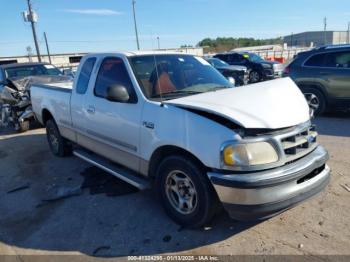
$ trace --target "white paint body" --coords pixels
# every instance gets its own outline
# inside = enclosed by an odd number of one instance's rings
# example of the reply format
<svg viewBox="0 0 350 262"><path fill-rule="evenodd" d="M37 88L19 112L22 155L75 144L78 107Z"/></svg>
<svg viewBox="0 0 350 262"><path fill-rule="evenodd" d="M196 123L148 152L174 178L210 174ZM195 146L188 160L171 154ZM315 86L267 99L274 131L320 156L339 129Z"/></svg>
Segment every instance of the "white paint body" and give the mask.
<svg viewBox="0 0 350 262"><path fill-rule="evenodd" d="M64 137L103 156L128 167L144 175L148 175L148 164L154 152L162 146L176 146L189 152L199 159L205 166L215 169L220 169L220 147L227 141L237 141L242 138L234 131L212 120L189 111L184 108L198 109L221 116L245 128L259 128L276 129L298 125L309 120L309 111L308 106L301 92L290 79L282 79L236 88L205 93L167 101L163 104L149 100L144 96L128 61L129 56L141 55L145 53L111 53L107 54L92 54L83 58L81 66L88 57L96 57L97 59L86 94L82 95L76 93L74 82L72 93L59 90L32 86L31 91L32 102L34 111L39 121L43 121L43 109L51 113ZM116 103L94 96L93 89L100 64L104 57L119 57L123 59L135 89L138 99L137 104ZM143 122L154 123L154 129L147 128ZM89 107L94 107L94 114L89 113ZM75 79L78 79L81 69L80 65Z"/></svg>

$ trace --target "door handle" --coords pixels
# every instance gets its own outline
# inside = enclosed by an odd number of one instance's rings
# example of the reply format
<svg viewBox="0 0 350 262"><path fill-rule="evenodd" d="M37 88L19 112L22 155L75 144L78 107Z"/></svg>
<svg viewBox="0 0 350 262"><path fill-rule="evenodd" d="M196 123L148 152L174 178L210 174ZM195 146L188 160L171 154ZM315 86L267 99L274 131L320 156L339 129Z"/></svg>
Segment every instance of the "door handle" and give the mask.
<svg viewBox="0 0 350 262"><path fill-rule="evenodd" d="M87 111L89 114L94 114L95 112L95 108L92 106L88 106Z"/></svg>

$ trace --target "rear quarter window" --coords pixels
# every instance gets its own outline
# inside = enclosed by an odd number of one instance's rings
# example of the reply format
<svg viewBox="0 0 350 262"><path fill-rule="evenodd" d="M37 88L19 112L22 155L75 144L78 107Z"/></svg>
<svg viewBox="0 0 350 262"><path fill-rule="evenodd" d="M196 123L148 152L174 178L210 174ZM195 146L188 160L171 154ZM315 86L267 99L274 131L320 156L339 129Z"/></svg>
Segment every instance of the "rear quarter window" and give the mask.
<svg viewBox="0 0 350 262"><path fill-rule="evenodd" d="M94 57L87 59L82 67L77 83L76 92L79 94L85 94L88 87L89 82L91 75L93 69L96 61L96 58Z"/></svg>

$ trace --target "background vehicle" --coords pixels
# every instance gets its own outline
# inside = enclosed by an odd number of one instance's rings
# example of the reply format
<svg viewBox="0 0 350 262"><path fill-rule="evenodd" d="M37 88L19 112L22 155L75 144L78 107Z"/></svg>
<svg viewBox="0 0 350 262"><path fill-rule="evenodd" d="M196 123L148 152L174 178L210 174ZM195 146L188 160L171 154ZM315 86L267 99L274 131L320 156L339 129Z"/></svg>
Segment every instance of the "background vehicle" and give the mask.
<svg viewBox="0 0 350 262"><path fill-rule="evenodd" d="M47 63L16 63L12 64L8 64L0 65L0 70L5 79L9 78L13 79L26 77L31 76L39 76L43 75L48 76L56 76L63 75L63 74L59 69L52 65Z"/></svg>
<svg viewBox="0 0 350 262"><path fill-rule="evenodd" d="M285 69L283 75L291 77L305 95L310 107L315 111L315 114L323 114L326 110L337 109L350 109L350 45L342 45L340 46L325 46L305 52L299 53L296 57Z"/></svg>
<svg viewBox="0 0 350 262"><path fill-rule="evenodd" d="M282 77L283 65L278 62L272 61L266 61L256 54L252 53L244 52L229 52L217 54L213 57L224 61L231 65L239 65L246 66L250 70L249 77L249 82L254 83L266 80L278 78L277 77Z"/></svg>
<svg viewBox="0 0 350 262"><path fill-rule="evenodd" d="M70 80L70 78L64 77L60 71L55 67L49 64L43 63L26 63L20 64L8 64L0 66L0 126L6 126L11 125L18 131L25 131L29 129L30 125L30 121L34 120L34 115L32 111L29 89L31 84L35 82L38 83L48 83L52 81L65 81Z"/></svg>
<svg viewBox="0 0 350 262"><path fill-rule="evenodd" d="M232 76L235 80L236 86L239 86L248 84L249 78L249 72L247 68L248 67L243 66L235 65L232 66L221 60L216 58L206 58L206 62L207 61L215 68L227 78Z"/></svg>
<svg viewBox="0 0 350 262"><path fill-rule="evenodd" d="M327 151L316 142L317 133L310 122L309 109L302 93L289 78L251 85L244 88L233 88L223 76L202 58L186 54L154 52L90 54L82 59L73 87L70 83L43 85L32 85L31 90L33 109L39 121L46 126L48 140L51 151L58 156L65 156L73 150L73 154L141 189L155 185L165 210L177 223L187 226L201 226L212 218L221 202L232 217L239 219L262 219L283 211L322 191L329 181L329 168L326 164L328 157Z"/></svg>

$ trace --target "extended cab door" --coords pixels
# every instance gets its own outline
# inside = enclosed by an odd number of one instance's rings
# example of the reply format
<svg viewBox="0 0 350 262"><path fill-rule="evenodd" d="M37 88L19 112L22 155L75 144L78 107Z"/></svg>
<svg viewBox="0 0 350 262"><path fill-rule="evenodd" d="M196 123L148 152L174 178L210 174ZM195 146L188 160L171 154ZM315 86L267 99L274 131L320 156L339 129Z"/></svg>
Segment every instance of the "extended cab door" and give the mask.
<svg viewBox="0 0 350 262"><path fill-rule="evenodd" d="M80 144L85 140L81 138L84 134L87 119L86 115L87 115L85 108L86 108L86 95L89 85L93 85L93 81L90 81L91 76L96 63L96 57L89 57L81 61L82 65L79 72L77 72L77 77L78 77L75 81L75 87L73 91L72 90L71 103L70 101L71 106L72 128L75 132L76 136L73 140Z"/></svg>
<svg viewBox="0 0 350 262"><path fill-rule="evenodd" d="M139 159L138 155L139 147L139 139L142 104L138 99L127 68L122 58L113 56L103 58L98 69L95 83L89 89L85 104L86 120L85 126L86 136L83 142L84 146L105 157L137 171L139 170ZM123 85L128 91L130 98L128 102L115 102L107 100L107 89L114 85Z"/></svg>

